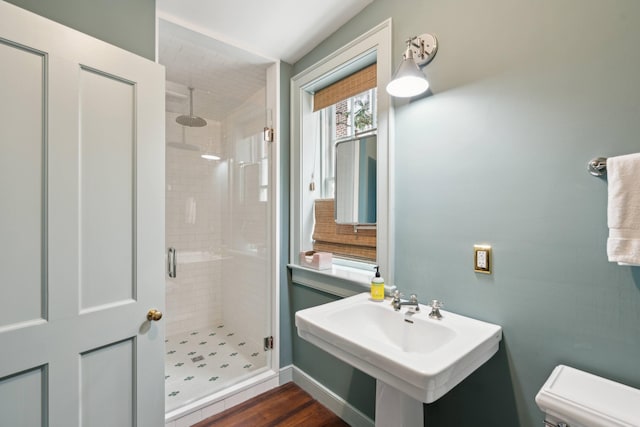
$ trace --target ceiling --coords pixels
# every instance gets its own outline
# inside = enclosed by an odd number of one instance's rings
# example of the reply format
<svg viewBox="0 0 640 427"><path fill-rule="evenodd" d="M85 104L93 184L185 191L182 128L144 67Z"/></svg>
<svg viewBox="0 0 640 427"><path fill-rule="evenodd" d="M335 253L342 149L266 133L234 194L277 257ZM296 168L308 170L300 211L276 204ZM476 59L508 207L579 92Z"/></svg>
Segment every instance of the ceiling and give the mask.
<svg viewBox="0 0 640 427"><path fill-rule="evenodd" d="M193 87L193 113L206 119L221 120L252 96L264 88L266 83L266 69L272 62L198 33L165 21L160 21L158 56L159 62L165 66L166 78L166 112L186 115L189 111L188 87Z"/></svg>
<svg viewBox="0 0 640 427"><path fill-rule="evenodd" d="M249 51L271 59L278 59L293 64L358 13L374 0L180 0L156 0L158 17L167 19Z"/></svg>
<svg viewBox="0 0 640 427"><path fill-rule="evenodd" d="M169 113L188 114L189 109L188 87L194 87L193 112L197 116L220 121L244 102L266 86L266 69L276 60L294 63L374 0L216 0L156 0L159 20L158 35L158 60L166 69L166 109Z"/></svg>

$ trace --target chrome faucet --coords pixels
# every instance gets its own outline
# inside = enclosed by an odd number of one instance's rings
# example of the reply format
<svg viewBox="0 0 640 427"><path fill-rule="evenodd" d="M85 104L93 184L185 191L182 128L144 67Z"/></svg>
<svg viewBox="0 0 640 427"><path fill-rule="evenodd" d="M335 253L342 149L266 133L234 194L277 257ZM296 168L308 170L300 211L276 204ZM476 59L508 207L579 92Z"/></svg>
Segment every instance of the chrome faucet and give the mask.
<svg viewBox="0 0 640 427"><path fill-rule="evenodd" d="M418 300L416 295L414 294L411 295L409 301L401 301L402 294L397 290L393 293L393 298L391 303L395 311L399 311L402 306L409 306L414 307L413 311L417 312L420 311Z"/></svg>
<svg viewBox="0 0 640 427"><path fill-rule="evenodd" d="M440 301L436 300L432 300L430 304L428 305L430 306L432 310L431 311L428 315L429 317L437 320L441 320L443 316L442 315L439 310L439 309L443 307L444 304Z"/></svg>

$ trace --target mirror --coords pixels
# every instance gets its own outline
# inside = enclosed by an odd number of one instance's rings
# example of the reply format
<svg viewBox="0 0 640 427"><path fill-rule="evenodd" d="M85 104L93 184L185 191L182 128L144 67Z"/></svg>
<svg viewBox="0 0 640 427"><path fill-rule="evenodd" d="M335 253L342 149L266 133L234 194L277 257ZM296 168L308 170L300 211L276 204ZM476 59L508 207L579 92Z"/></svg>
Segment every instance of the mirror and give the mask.
<svg viewBox="0 0 640 427"><path fill-rule="evenodd" d="M358 135L351 139L337 142L335 147L336 157L335 180L335 219L337 224L352 224L371 225L376 223L376 197L377 191L376 182L377 138L375 134Z"/></svg>

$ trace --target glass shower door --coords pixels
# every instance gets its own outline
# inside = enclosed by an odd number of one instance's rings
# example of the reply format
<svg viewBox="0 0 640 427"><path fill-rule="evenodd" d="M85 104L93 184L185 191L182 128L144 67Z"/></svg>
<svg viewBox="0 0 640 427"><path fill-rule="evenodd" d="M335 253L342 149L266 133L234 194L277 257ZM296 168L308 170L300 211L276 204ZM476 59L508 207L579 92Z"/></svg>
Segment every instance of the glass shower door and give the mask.
<svg viewBox="0 0 640 427"><path fill-rule="evenodd" d="M250 371L269 366L271 352L264 349L264 340L272 335L271 328L272 286L270 286L274 261L270 234L271 222L272 190L270 181L271 143L264 141L265 93L257 93L234 114L228 117L226 131L230 141L228 213L229 225L225 232L225 240L228 244L223 275L223 286L225 322L237 333L244 337L254 350L249 353L249 357L242 361L244 368Z"/></svg>
<svg viewBox="0 0 640 427"><path fill-rule="evenodd" d="M176 278L167 278L167 373L166 390L168 411L226 388L270 368L271 351L264 349L265 338L271 336L272 278L271 221L272 189L270 183L270 162L271 144L263 140L264 116L264 94L257 94L252 100L217 124L211 120L207 126L215 129L187 130L188 143L193 144L198 133L205 136L203 140L219 137L218 160L206 160L201 157L202 152L169 147L167 151L167 242L176 252Z"/></svg>

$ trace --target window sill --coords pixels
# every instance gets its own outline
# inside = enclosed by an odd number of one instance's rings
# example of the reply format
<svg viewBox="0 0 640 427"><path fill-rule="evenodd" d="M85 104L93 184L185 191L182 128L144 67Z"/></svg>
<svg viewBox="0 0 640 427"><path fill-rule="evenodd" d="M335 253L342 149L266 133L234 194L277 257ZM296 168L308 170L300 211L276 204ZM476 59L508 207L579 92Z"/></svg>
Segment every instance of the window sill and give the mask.
<svg viewBox="0 0 640 427"><path fill-rule="evenodd" d="M292 282L334 295L342 297L347 297L364 292L368 292L373 274L356 268L334 264L331 269L323 270L317 270L294 264L287 264L292 273Z"/></svg>

